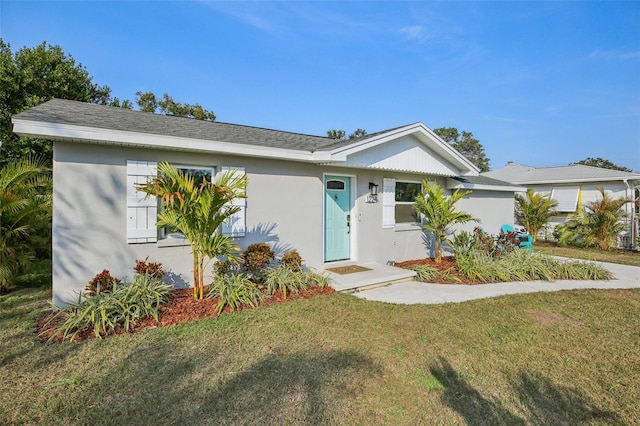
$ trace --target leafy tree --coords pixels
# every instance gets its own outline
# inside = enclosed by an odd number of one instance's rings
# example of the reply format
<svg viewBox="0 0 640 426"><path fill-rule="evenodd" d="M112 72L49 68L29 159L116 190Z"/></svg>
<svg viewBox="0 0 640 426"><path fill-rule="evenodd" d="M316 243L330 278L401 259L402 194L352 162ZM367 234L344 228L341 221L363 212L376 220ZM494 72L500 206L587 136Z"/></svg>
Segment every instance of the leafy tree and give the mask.
<svg viewBox="0 0 640 426"><path fill-rule="evenodd" d="M515 194L516 206L516 218L518 222L527 229L532 236L535 243L539 230L543 228L546 224L556 213L557 201L550 199L549 195L535 192L530 187L524 196L520 194Z"/></svg>
<svg viewBox="0 0 640 426"><path fill-rule="evenodd" d="M138 190L157 197L161 200L162 209L158 216L157 227L172 227L183 233L190 243L193 260L194 298L201 300L204 296L204 272L210 261L218 257L225 257L235 261L239 250L230 238L222 234L219 229L223 222L238 211L240 207L228 205L232 199L246 197L245 190L248 181L246 175L239 177L232 171L223 174L214 182L208 182L205 178L199 185L188 173L178 170L167 162L158 164L158 176L147 183L138 185Z"/></svg>
<svg viewBox="0 0 640 426"><path fill-rule="evenodd" d="M596 158L588 157L587 158L579 161L575 163L571 163L570 165L577 164L585 165L589 166L602 168L615 170L628 172L632 172L632 169L622 166L617 165L610 161L599 157Z"/></svg>
<svg viewBox="0 0 640 426"><path fill-rule="evenodd" d="M447 236L451 230L451 226L455 224L462 224L471 221L479 222L479 220L474 218L468 213L456 210L455 205L459 200L465 196L469 195L472 191L467 191L461 192L458 190L454 191L451 196L444 196L444 189L434 182L423 180L423 192L416 197L415 210L424 216L423 227L425 231L433 233L435 245L435 263L441 263L443 248L443 242L451 243Z"/></svg>
<svg viewBox="0 0 640 426"><path fill-rule="evenodd" d="M24 273L37 256L36 250L43 247L42 235L45 235L45 244L48 240L45 230L50 229L51 207L50 177L43 160L26 157L6 164L0 170L0 292L4 292L13 285L20 274Z"/></svg>
<svg viewBox="0 0 640 426"><path fill-rule="evenodd" d="M176 116L193 118L206 121L215 121L216 117L214 113L205 109L198 103L195 104L181 103L174 101L172 97L165 93L162 98L158 98L153 92L144 92L138 91L136 94L136 101L141 111L148 112L159 112L163 114Z"/></svg>
<svg viewBox="0 0 640 426"><path fill-rule="evenodd" d="M621 221L625 216L622 206L633 201L627 198L620 198L614 199L602 188L597 188L600 193L602 198L588 203L584 206L582 217L570 220L557 228L553 235L557 237L560 244L565 244L590 247L597 247L602 250L606 250L617 246L618 242L618 234L625 229L625 224Z"/></svg>
<svg viewBox="0 0 640 426"><path fill-rule="evenodd" d="M24 47L13 53L9 44L0 39L0 102L0 166L14 160L34 155L43 156L49 165L52 161L52 150L51 143L45 140L19 137L12 132L11 116L38 105L55 97L102 104L116 104L122 106L119 100L110 98L110 87L94 84L91 77L85 67L75 61L73 57L64 53L58 45L53 46L43 42L34 48ZM131 104L124 101L125 106Z"/></svg>
<svg viewBox="0 0 640 426"><path fill-rule="evenodd" d="M434 129L434 132L475 165L479 168L481 172L485 172L489 171L490 159L486 156L484 148L480 142L474 138L472 132L463 131L461 135L456 128L450 127L443 127L441 128Z"/></svg>
<svg viewBox="0 0 640 426"><path fill-rule="evenodd" d="M363 137L367 135L367 130L359 128L352 133L347 136L345 130L332 129L327 131L327 137L333 139L346 140L350 140L359 138Z"/></svg>

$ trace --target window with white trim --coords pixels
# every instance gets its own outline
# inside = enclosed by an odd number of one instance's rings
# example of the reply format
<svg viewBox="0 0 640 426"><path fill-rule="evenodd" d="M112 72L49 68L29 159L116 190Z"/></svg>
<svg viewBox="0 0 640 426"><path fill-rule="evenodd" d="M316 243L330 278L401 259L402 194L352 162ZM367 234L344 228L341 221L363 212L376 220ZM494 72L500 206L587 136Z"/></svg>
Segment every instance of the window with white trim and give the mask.
<svg viewBox="0 0 640 426"><path fill-rule="evenodd" d="M173 165L177 170L193 178L195 186L199 186L204 180L211 183L215 175L215 171L213 167L205 167L181 165ZM164 227L159 229L160 238L184 238L184 236L179 230L168 227Z"/></svg>
<svg viewBox="0 0 640 426"><path fill-rule="evenodd" d="M127 242L131 244L138 243L150 243L158 241L158 237L165 239L172 237L181 237L179 230L164 228L158 229L156 225L159 208L159 201L154 197L137 190L136 184L145 183L157 176L157 163L137 160L127 160ZM239 206L240 210L227 220L221 227L223 234L236 237L245 236L246 222L245 216L246 198L238 198L231 201L230 205ZM174 165L175 168L189 174L194 178L196 185L202 183L205 179L210 183L215 177L215 168L194 166ZM220 172L232 170L236 173L245 174L245 169L241 167L221 166Z"/></svg>
<svg viewBox="0 0 640 426"><path fill-rule="evenodd" d="M398 181L393 178L383 178L383 228L392 228L396 225L409 225L420 224L420 219L419 214L414 210L416 196L420 194L422 190L422 186L420 182L414 181Z"/></svg>

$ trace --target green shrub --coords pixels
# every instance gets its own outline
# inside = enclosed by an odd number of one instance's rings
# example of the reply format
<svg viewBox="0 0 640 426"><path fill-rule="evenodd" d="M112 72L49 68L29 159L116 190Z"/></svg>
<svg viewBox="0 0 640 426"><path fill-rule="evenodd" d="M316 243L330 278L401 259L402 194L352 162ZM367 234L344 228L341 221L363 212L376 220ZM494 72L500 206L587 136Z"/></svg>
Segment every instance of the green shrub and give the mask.
<svg viewBox="0 0 640 426"><path fill-rule="evenodd" d="M296 293L307 287L307 281L304 277L304 272L300 271L295 271L284 265L280 265L267 271L264 283L266 289L269 294L273 295L280 289L282 296L286 298L288 292Z"/></svg>
<svg viewBox="0 0 640 426"><path fill-rule="evenodd" d="M465 276L475 281L486 282L521 281L534 280L554 281L560 279L586 280L597 279L611 279L612 275L609 271L592 262L561 262L549 256L535 254L520 250L516 250L506 254L502 257L497 259L489 254L479 251L475 251L470 254L456 258L458 271Z"/></svg>
<svg viewBox="0 0 640 426"><path fill-rule="evenodd" d="M419 281L427 282L433 279L439 275L438 271L436 268L426 265L418 265L411 268L413 270L417 273L415 279Z"/></svg>
<svg viewBox="0 0 640 426"><path fill-rule="evenodd" d="M213 265L214 275L216 278L221 277L228 275L232 272L233 268L231 261L227 260L219 260Z"/></svg>
<svg viewBox="0 0 640 426"><path fill-rule="evenodd" d="M215 310L220 314L226 306L230 306L233 312L243 305L248 305L254 307L258 304L263 297L263 295L259 288L245 275L240 273L221 276L218 276L216 280L211 286L208 296L210 298L218 298L219 300Z"/></svg>
<svg viewBox="0 0 640 426"><path fill-rule="evenodd" d="M451 242L451 247L454 253L454 256L462 255L467 253L477 245L477 239L474 234L472 234L466 231L461 231L455 234Z"/></svg>
<svg viewBox="0 0 640 426"><path fill-rule="evenodd" d="M100 338L105 335L111 334L118 329L128 332L134 323L147 317L158 319L158 311L161 304L166 302L168 293L171 287L156 280L146 275L137 275L131 284L125 285L112 281L113 287L110 292L97 292L94 296L86 297L81 294L78 295L78 301L64 308L60 308L59 314L63 319L63 323L52 337L62 334L63 338L74 338L78 333L93 330L96 337Z"/></svg>
<svg viewBox="0 0 640 426"><path fill-rule="evenodd" d="M291 251L284 254L281 259L280 263L293 271L302 271L302 258L296 249Z"/></svg>
<svg viewBox="0 0 640 426"><path fill-rule="evenodd" d="M91 280L90 280L85 288L86 296L93 296L99 293L106 293L111 292L114 287L122 283L120 279L111 276L109 270L105 269L98 274Z"/></svg>
<svg viewBox="0 0 640 426"><path fill-rule="evenodd" d="M256 243L248 246L243 253L243 261L245 269L255 277L259 277L264 270L275 258L275 254L271 248L265 243Z"/></svg>
<svg viewBox="0 0 640 426"><path fill-rule="evenodd" d="M286 298L288 293L296 293L303 289L313 286L324 287L329 286L329 279L327 275L318 273L312 270L306 271L294 271L284 265L280 265L276 267L268 270L265 277L264 285L268 294L273 295L280 289L282 296Z"/></svg>
<svg viewBox="0 0 640 426"><path fill-rule="evenodd" d="M143 260L136 260L136 264L134 268L134 272L139 275L147 275L151 278L159 280L162 280L166 274L166 270L162 267L162 263L154 262L148 262L148 256Z"/></svg>

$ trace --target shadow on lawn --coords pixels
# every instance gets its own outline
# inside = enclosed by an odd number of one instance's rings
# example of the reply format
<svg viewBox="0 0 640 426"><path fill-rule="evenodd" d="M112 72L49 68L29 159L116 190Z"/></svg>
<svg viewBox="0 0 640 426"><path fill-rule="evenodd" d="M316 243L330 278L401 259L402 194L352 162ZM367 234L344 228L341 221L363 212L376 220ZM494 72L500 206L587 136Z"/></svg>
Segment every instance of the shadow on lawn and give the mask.
<svg viewBox="0 0 640 426"><path fill-rule="evenodd" d="M546 378L538 374L522 373L511 379L510 384L513 389L513 393L519 400L526 412L524 418L512 412L498 400L492 400L485 397L454 370L447 360L441 357L430 369L431 373L444 387L442 401L464 418L466 423L470 425L565 425L588 422L595 420L615 422L619 419L616 413L599 409L581 393L569 387L554 385Z"/></svg>
<svg viewBox="0 0 640 426"><path fill-rule="evenodd" d="M230 379L217 391L211 394L207 400L220 423L243 424L261 424L265 423L280 424L302 423L307 424L331 424L340 423L340 405L350 397L360 392L360 387L367 376L378 372L369 358L353 352L331 351L314 355L304 354L270 354L247 370Z"/></svg>
<svg viewBox="0 0 640 426"><path fill-rule="evenodd" d="M103 397L96 401L86 395L87 401L75 400L74 405L92 408L75 411L81 418L65 419L72 422L95 424L276 424L341 424L342 407L360 393L368 378L380 374L379 369L371 359L356 352L335 350L292 353L269 353L239 371L230 371L223 358L233 358L232 354L221 356L220 351L225 349L212 347L206 352L190 351L190 356L181 355L169 344L157 342L128 354L107 374L83 389L83 394L102 393Z"/></svg>

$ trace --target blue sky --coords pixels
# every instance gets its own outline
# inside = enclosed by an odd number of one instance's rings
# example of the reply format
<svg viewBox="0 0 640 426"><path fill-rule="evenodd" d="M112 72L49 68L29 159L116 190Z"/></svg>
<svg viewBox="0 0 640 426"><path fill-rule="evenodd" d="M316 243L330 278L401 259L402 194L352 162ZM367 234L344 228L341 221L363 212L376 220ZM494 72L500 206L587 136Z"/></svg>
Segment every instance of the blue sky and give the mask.
<svg viewBox="0 0 640 426"><path fill-rule="evenodd" d="M567 164L588 157L602 157L640 172L640 2L323 2L276 1L232 2L141 1L137 2L37 2L0 0L0 36L15 49L47 42L59 45L87 68L96 83L110 86L115 96L134 100L136 90L168 93L179 102L198 103L215 112L219 121L321 135L333 127L350 132L360 127L372 132L420 121L432 128L448 126L472 132L484 146L494 170L509 161L540 167Z"/></svg>

